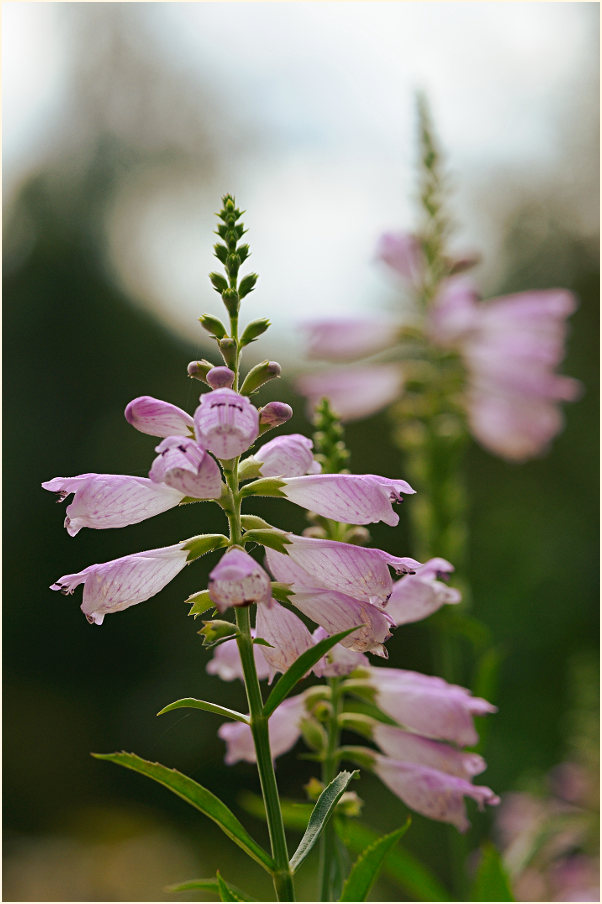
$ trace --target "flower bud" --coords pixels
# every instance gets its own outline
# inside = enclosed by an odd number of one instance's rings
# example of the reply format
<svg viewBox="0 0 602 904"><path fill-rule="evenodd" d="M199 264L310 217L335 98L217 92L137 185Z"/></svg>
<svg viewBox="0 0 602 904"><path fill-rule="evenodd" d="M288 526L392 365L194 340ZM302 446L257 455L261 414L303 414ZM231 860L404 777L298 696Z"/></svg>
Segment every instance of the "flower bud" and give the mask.
<svg viewBox="0 0 602 904"><path fill-rule="evenodd" d="M260 426L259 430L260 434L287 422L293 416L293 410L288 404L276 401L272 401L259 410L260 418Z"/></svg>
<svg viewBox="0 0 602 904"><path fill-rule="evenodd" d="M236 357L237 345L234 339L226 337L219 340L218 342L218 346L226 365L231 368L234 368L236 364Z"/></svg>
<svg viewBox="0 0 602 904"><path fill-rule="evenodd" d="M239 288L239 294L240 298L243 298L253 290L256 284L259 275L255 273L251 273L244 277L241 281Z"/></svg>
<svg viewBox="0 0 602 904"><path fill-rule="evenodd" d="M233 384L235 376L234 372L230 368L223 366L218 366L213 368L207 373L205 382L214 390L224 388L231 388Z"/></svg>
<svg viewBox="0 0 602 904"><path fill-rule="evenodd" d="M254 341L268 329L270 325L270 321L266 318L262 318L251 322L245 327L240 341L242 347Z"/></svg>
<svg viewBox="0 0 602 904"><path fill-rule="evenodd" d="M232 317L237 316L239 309L239 297L237 292L235 289L227 288L222 294L222 299L229 314ZM230 256L229 254L228 261Z"/></svg>
<svg viewBox="0 0 602 904"><path fill-rule="evenodd" d="M193 361L188 364L187 369L188 376L199 380L205 383L207 374L214 366L213 364L205 359L198 361Z"/></svg>
<svg viewBox="0 0 602 904"><path fill-rule="evenodd" d="M222 339L228 333L223 323L219 319L208 314L203 314L199 319L201 326L218 340Z"/></svg>
<svg viewBox="0 0 602 904"><path fill-rule="evenodd" d="M240 390L241 394L248 395L256 391L263 385L273 379L280 377L281 371L280 365L276 362L265 360L251 369L245 379Z"/></svg>
<svg viewBox="0 0 602 904"><path fill-rule="evenodd" d="M228 283L224 276L217 273L213 272L209 274L209 278L215 290L220 294L225 291L228 287Z"/></svg>

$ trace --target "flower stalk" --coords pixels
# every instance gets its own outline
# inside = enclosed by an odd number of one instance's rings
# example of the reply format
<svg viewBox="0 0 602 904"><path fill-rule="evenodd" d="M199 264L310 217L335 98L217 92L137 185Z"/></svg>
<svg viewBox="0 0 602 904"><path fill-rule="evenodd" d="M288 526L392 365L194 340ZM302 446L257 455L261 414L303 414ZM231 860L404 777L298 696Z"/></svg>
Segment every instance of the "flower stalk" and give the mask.
<svg viewBox="0 0 602 904"><path fill-rule="evenodd" d="M340 742L340 718L343 700L343 690L341 678L333 677L328 679L328 684L330 688L330 707L327 725L327 744L324 752L322 766L322 786L327 787L334 778L338 769L338 750ZM325 826L320 840L319 863L320 887L320 901L334 901L333 875L336 858L335 845L336 841L334 823L331 819Z"/></svg>

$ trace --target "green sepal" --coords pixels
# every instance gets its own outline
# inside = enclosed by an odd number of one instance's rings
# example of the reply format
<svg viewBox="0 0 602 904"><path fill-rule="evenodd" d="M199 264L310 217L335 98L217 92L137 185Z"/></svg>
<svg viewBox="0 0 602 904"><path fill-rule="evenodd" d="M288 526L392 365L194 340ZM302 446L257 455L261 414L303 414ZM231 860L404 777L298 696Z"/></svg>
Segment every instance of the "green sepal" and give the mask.
<svg viewBox="0 0 602 904"><path fill-rule="evenodd" d="M264 496L285 498L285 494L281 491L281 487L286 486L286 481L273 477L261 478L245 485L240 492L241 498L245 498L251 496Z"/></svg>
<svg viewBox="0 0 602 904"><path fill-rule="evenodd" d="M213 272L209 274L209 278L212 284L214 289L220 294L225 291L228 287L228 282L224 276L217 273Z"/></svg>
<svg viewBox="0 0 602 904"><path fill-rule="evenodd" d="M255 479L261 477L261 462L257 461L253 456L249 456L238 464L238 477L239 481ZM261 519L257 519L262 523L256 526L264 526L267 524ZM248 517L255 517L253 516L245 516Z"/></svg>
<svg viewBox="0 0 602 904"><path fill-rule="evenodd" d="M186 604L193 603L192 607L189 611L189 615L197 616L204 613L209 609L215 606L214 602L210 598L208 590L202 590L188 597L185 601Z"/></svg>
<svg viewBox="0 0 602 904"><path fill-rule="evenodd" d="M192 709L198 709L216 714L248 725L251 722L247 716L237 711L206 701L201 700L194 698L184 698L177 700L161 709L156 715L160 716L168 712L183 708Z"/></svg>
<svg viewBox="0 0 602 904"><path fill-rule="evenodd" d="M251 252L248 244L243 244L237 247L237 254L240 259L241 264L250 256Z"/></svg>
<svg viewBox="0 0 602 904"><path fill-rule="evenodd" d="M183 542L182 548L189 551L187 561L190 562L211 551L227 546L230 540L223 534L203 534L189 539Z"/></svg>
<svg viewBox="0 0 602 904"><path fill-rule="evenodd" d="M308 747L317 752L321 752L325 750L327 745L328 740L326 732L321 724L313 718L308 717L300 720L298 726L301 732L303 738Z"/></svg>
<svg viewBox="0 0 602 904"><path fill-rule="evenodd" d="M260 529L273 530L273 526L257 515L243 514L240 519L243 530L247 531Z"/></svg>
<svg viewBox="0 0 602 904"><path fill-rule="evenodd" d="M305 831L300 843L290 861L290 869L295 872L312 849L329 819L332 815L337 804L352 778L359 775L358 771L350 772L345 771L338 774L321 793L313 809Z"/></svg>
<svg viewBox="0 0 602 904"><path fill-rule="evenodd" d="M247 345L254 341L267 331L271 324L268 318L262 318L251 322L245 327L241 337L241 345Z"/></svg>
<svg viewBox="0 0 602 904"><path fill-rule="evenodd" d="M293 688L329 650L339 642L361 626L357 626L323 639L300 655L274 685L263 709L264 716L270 716L273 712L288 695Z"/></svg>
<svg viewBox="0 0 602 904"><path fill-rule="evenodd" d="M243 278L240 283L238 289L239 295L241 299L254 290L256 284L258 279L258 274L254 273L250 273Z"/></svg>
<svg viewBox="0 0 602 904"><path fill-rule="evenodd" d="M255 637L252 641L255 645L256 644L263 646L266 646L273 649L273 645L263 638L259 637Z"/></svg>
<svg viewBox="0 0 602 904"><path fill-rule="evenodd" d="M411 824L409 816L404 826L397 830L381 837L364 850L356 861L344 885L340 901L351 901L356 902L365 901L370 890L376 879L385 858L405 833Z"/></svg>
<svg viewBox="0 0 602 904"><path fill-rule="evenodd" d="M230 638L239 634L240 632L237 626L233 623L225 620L217 619L203 621L204 627L196 633L202 636L204 645L209 646L213 645L219 640L226 638Z"/></svg>
<svg viewBox="0 0 602 904"><path fill-rule="evenodd" d="M193 374L188 371L189 378L196 379L208 385L205 380L207 373L216 366L211 362L205 359L201 359L190 363L196 365L196 370Z"/></svg>
<svg viewBox="0 0 602 904"><path fill-rule="evenodd" d="M342 759L351 760L360 766L369 769L373 768L375 760L375 751L369 748L358 747L356 746L346 745L337 749L336 754L337 759Z"/></svg>
<svg viewBox="0 0 602 904"><path fill-rule="evenodd" d="M496 848L490 843L486 842L481 846L481 858L470 891L470 901L487 901L501 902L514 901L515 899L512 893L508 876L500 855Z"/></svg>
<svg viewBox="0 0 602 904"><path fill-rule="evenodd" d="M290 597L293 596L293 592L292 585L281 582L271 582L271 590L273 598L280 602L290 602Z"/></svg>
<svg viewBox="0 0 602 904"><path fill-rule="evenodd" d="M251 395L268 382L280 377L281 373L281 367L277 362L264 360L252 368L248 373L241 387L240 392L243 395Z"/></svg>
<svg viewBox="0 0 602 904"><path fill-rule="evenodd" d="M256 842L226 805L210 791L179 771L143 759L134 754L123 752L109 754L92 754L95 758L109 761L144 775L163 785L216 823L227 836L267 871L272 875L275 869L275 864L271 856Z"/></svg>
<svg viewBox="0 0 602 904"><path fill-rule="evenodd" d="M276 529L253 529L245 532L242 538L242 543L254 542L282 553L286 555L286 546L290 545L291 541L287 533Z"/></svg>
<svg viewBox="0 0 602 904"><path fill-rule="evenodd" d="M338 721L341 728L349 730L361 735L369 739L373 737L373 726L379 722L370 716L363 713L349 712L344 712L340 714Z"/></svg>
<svg viewBox="0 0 602 904"><path fill-rule="evenodd" d="M227 332L226 328L218 318L208 314L204 314L198 318L201 325L207 332L218 340L220 340L226 336Z"/></svg>

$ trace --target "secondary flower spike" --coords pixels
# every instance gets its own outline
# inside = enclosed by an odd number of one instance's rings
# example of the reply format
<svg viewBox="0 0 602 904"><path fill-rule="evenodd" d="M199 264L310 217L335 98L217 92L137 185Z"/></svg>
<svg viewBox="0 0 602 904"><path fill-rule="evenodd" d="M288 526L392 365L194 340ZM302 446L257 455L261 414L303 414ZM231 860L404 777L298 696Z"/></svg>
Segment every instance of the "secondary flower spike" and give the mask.
<svg viewBox="0 0 602 904"><path fill-rule="evenodd" d="M372 475L330 474L319 474L285 479L279 491L289 500L307 509L325 517L345 523L362 525L382 521L391 526L397 526L400 517L392 510L392 502L402 502L402 493L411 494L415 492L405 480L393 480Z"/></svg>
<svg viewBox="0 0 602 904"><path fill-rule="evenodd" d="M170 403L148 396L143 396L133 400L126 406L125 413L126 420L140 432L155 436L166 437L174 435L187 435L192 434L194 426L192 417L180 408Z"/></svg>
<svg viewBox="0 0 602 904"><path fill-rule="evenodd" d="M76 587L83 583L84 590L81 608L89 623L101 624L106 614L123 610L138 603L145 601L159 592L180 572L187 563L189 553L182 542L174 545L129 555L101 564L92 565L75 574L62 576L50 587L66 595L71 595Z"/></svg>
<svg viewBox="0 0 602 904"><path fill-rule="evenodd" d="M201 499L218 499L222 491L221 471L216 461L194 440L188 437L171 436L162 440L155 450L158 454L153 463L148 476L158 484L164 483L185 495Z"/></svg>
<svg viewBox="0 0 602 904"><path fill-rule="evenodd" d="M74 536L84 527L98 529L119 528L142 521L178 505L185 494L176 489L145 478L125 475L111 475L90 473L68 478L56 477L41 484L44 489L57 493L61 502L69 495L74 494L73 500L66 510L65 527L70 536Z"/></svg>
<svg viewBox="0 0 602 904"><path fill-rule="evenodd" d="M264 444L255 454L254 458L261 463L261 476L266 477L295 477L307 474L313 474L321 472L321 465L314 458L312 452L313 444L310 439L300 434L290 434L277 437Z"/></svg>
<svg viewBox="0 0 602 904"><path fill-rule="evenodd" d="M200 403L195 412L194 419L197 440L220 460L227 460L237 457L247 450L257 437L259 432L259 418L257 410L247 397L239 394L228 388L214 390L201 396Z"/></svg>
<svg viewBox="0 0 602 904"><path fill-rule="evenodd" d="M241 547L231 547L224 554L209 576L209 597L221 613L231 606L245 606L254 602L272 606L271 591L271 582L269 576L261 566L247 553Z"/></svg>

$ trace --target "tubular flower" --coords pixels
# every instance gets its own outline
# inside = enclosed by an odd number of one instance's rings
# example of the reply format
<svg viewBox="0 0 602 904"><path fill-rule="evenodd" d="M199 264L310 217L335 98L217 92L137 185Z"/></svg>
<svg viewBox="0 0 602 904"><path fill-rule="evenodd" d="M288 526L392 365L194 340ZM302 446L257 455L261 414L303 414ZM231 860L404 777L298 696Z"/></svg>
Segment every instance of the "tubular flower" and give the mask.
<svg viewBox="0 0 602 904"><path fill-rule="evenodd" d="M126 420L140 432L154 436L166 437L174 435L185 435L192 434L194 426L192 417L180 408L170 403L147 396L142 396L133 400L126 406L125 413Z"/></svg>
<svg viewBox="0 0 602 904"><path fill-rule="evenodd" d="M332 361L346 361L370 355L388 348L396 344L399 325L393 321L370 318L347 318L336 320L323 320L309 321L303 325L308 334L308 353L310 358L322 358Z"/></svg>
<svg viewBox="0 0 602 904"><path fill-rule="evenodd" d="M129 555L101 564L92 565L78 573L62 576L50 588L58 591L69 596L80 583L84 585L83 601L81 608L89 623L102 624L105 614L120 611L146 600L155 595L167 585L187 564L188 552L181 543L170 546Z"/></svg>
<svg viewBox="0 0 602 904"><path fill-rule="evenodd" d="M226 460L234 458L245 452L258 436L259 431L258 412L249 399L227 388L222 388L203 394L194 415L194 421L197 439L203 447L210 451L219 459Z"/></svg>
<svg viewBox="0 0 602 904"><path fill-rule="evenodd" d="M184 495L202 499L216 499L220 497L222 489L221 473L218 464L200 445L191 438L176 436L171 436L162 440L155 450L159 454L153 463L149 475L152 481L165 484L176 489Z"/></svg>
<svg viewBox="0 0 602 904"><path fill-rule="evenodd" d="M402 367L395 363L386 363L351 367L339 370L332 370L302 375L296 379L295 384L298 391L308 398L310 414L315 406L323 397L328 397L333 409L343 422L364 418L376 413L386 407L401 395L404 382Z"/></svg>
<svg viewBox="0 0 602 904"><path fill-rule="evenodd" d="M230 547L224 554L209 576L209 597L221 613L231 606L245 606L255 602L272 606L271 591L271 584L269 576L261 566L247 553L241 547Z"/></svg>
<svg viewBox="0 0 602 904"><path fill-rule="evenodd" d="M405 624L418 621L427 617L446 604L460 603L461 595L457 589L448 587L441 578L446 579L453 570L449 562L440 558L433 558L417 569L415 575L408 575L395 582L392 593L386 605L387 614L391 617L395 625Z"/></svg>
<svg viewBox="0 0 602 904"><path fill-rule="evenodd" d="M300 724L306 714L305 705L305 695L301 694L284 700L271 716L268 723L268 728L271 752L274 759L291 749L297 741L301 735ZM250 727L242 722L225 723L218 729L218 736L227 743L225 762L228 766L242 760L252 763L256 762L255 748Z"/></svg>
<svg viewBox="0 0 602 904"><path fill-rule="evenodd" d="M414 235L404 232L387 232L380 237L376 251L376 257L386 264L409 283L417 284L421 281L425 266L424 256L419 239Z"/></svg>
<svg viewBox="0 0 602 904"><path fill-rule="evenodd" d="M275 401L271 401L261 408L259 413L260 423L264 430L273 428L282 425L292 418L293 412L291 406L286 403Z"/></svg>
<svg viewBox="0 0 602 904"><path fill-rule="evenodd" d="M383 478L373 475L329 474L320 474L285 479L280 491L291 501L322 516L341 522L360 525L382 521L391 526L397 525L400 517L392 510L392 502L400 502L402 498L401 493L411 493L415 492L406 481Z"/></svg>
<svg viewBox="0 0 602 904"><path fill-rule="evenodd" d="M307 474L313 474L321 472L321 465L314 458L312 453L313 445L311 440L300 434L290 434L277 437L264 444L255 454L254 458L261 463L261 476L266 477L295 477Z"/></svg>
<svg viewBox="0 0 602 904"><path fill-rule="evenodd" d="M243 680L243 669L236 640L233 638L222 643L214 649L213 657L206 666L206 670L209 674L216 675L222 680L229 681L236 679ZM264 656L265 647L254 643L253 650L257 675L260 680L269 677L271 670ZM256 632L252 628L251 634L254 638Z"/></svg>
<svg viewBox="0 0 602 904"><path fill-rule="evenodd" d="M119 528L142 521L178 505L184 494L176 489L165 485L155 483L147 478L123 475L113 475L88 473L74 477L56 477L41 484L44 489L57 493L60 501L74 493L73 500L66 510L65 526L70 536L74 536L84 527L98 529Z"/></svg>
<svg viewBox="0 0 602 904"><path fill-rule="evenodd" d="M375 690L375 702L382 711L406 727L426 736L451 741L461 746L471 746L477 743L478 737L473 724L473 716L496 712L497 708L482 698L473 697L468 689L449 684L440 678L405 670L370 667L368 682Z"/></svg>
<svg viewBox="0 0 602 904"><path fill-rule="evenodd" d="M396 760L424 765L467 780L487 769L485 761L479 754L460 750L447 744L383 723L375 723L372 732L373 738L384 754Z"/></svg>
<svg viewBox="0 0 602 904"><path fill-rule="evenodd" d="M311 648L314 644L311 634L305 625L296 615L272 600L272 608L267 610L265 606L258 606L256 618L256 634L270 643L271 647L263 647L262 651L270 669L269 677L271 682L276 672L285 672L302 653Z"/></svg>
<svg viewBox="0 0 602 904"><path fill-rule="evenodd" d="M465 810L464 797L471 797L477 802L480 810L484 809L485 804L496 805L501 801L490 788L483 786L475 786L465 779L426 765L410 762L405 762L376 754L373 769L383 783L409 807L431 819L451 823L461 832L465 832L470 826Z"/></svg>
<svg viewBox="0 0 602 904"><path fill-rule="evenodd" d="M359 652L353 651L338 643L324 656L318 665L320 668L320 675L323 677L339 677L347 675L358 668L369 666L369 661L365 655ZM329 634L324 628L320 626L313 632L312 636L315 644L329 636ZM316 666L313 670L318 674Z"/></svg>

